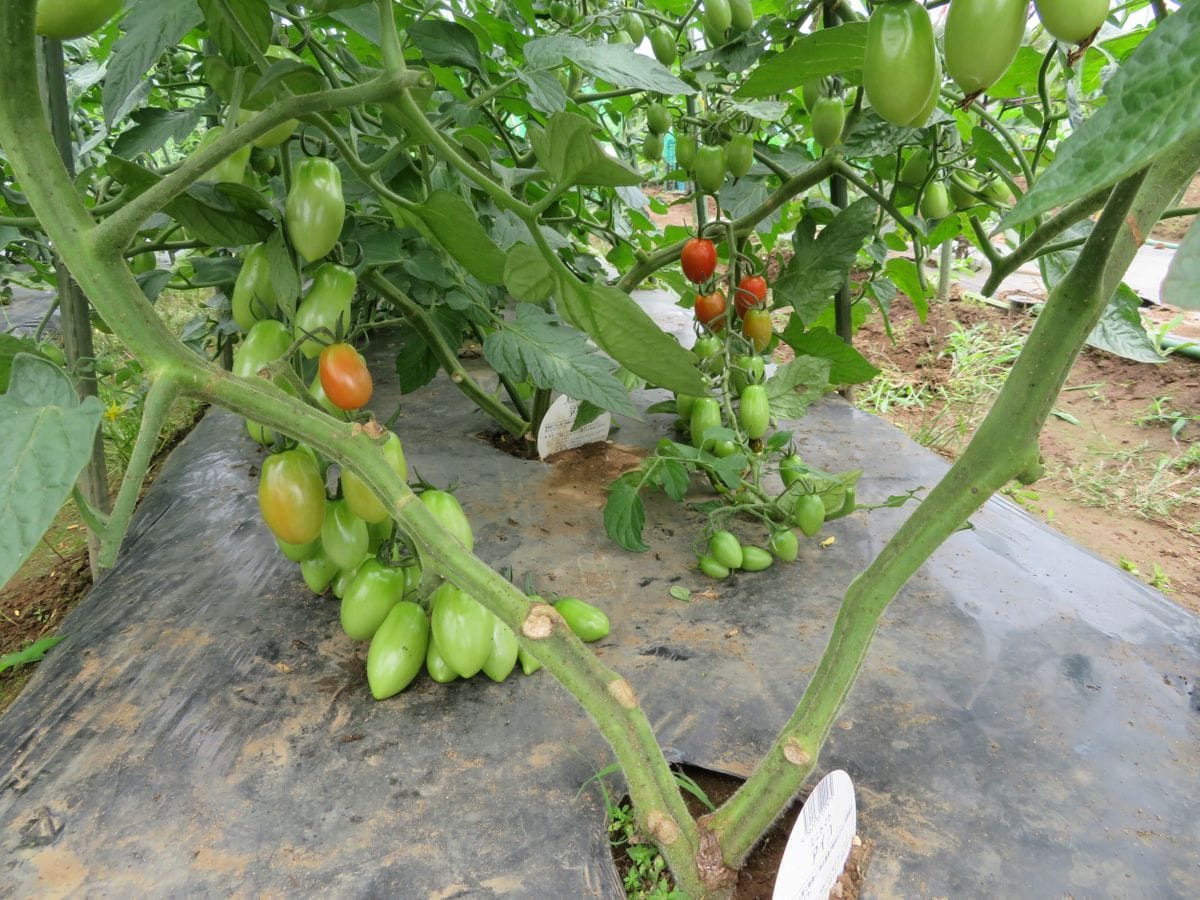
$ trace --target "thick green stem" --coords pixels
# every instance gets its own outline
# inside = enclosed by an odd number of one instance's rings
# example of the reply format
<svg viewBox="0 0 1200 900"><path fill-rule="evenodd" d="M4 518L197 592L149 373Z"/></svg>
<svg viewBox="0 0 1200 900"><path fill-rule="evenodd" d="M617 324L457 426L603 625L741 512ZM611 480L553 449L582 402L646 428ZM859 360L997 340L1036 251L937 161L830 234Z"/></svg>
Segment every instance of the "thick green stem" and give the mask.
<svg viewBox="0 0 1200 900"><path fill-rule="evenodd" d="M872 638L886 606L919 566L997 490L1014 477L1036 476L1038 465L1037 436L1087 335L1098 320L1149 227L1200 162L1200 147L1179 146L1164 154L1146 176L1139 174L1114 187L1103 213L1070 273L1056 286L996 402L961 457L865 571L849 586L833 628L829 643L799 705L756 772L724 806L702 823L716 834L725 861L737 865L814 770L819 752L862 666Z"/></svg>
<svg viewBox="0 0 1200 900"><path fill-rule="evenodd" d="M400 310L413 328L421 335L453 382L462 392L510 433L518 437L523 436L529 427L529 422L509 409L494 396L479 385L459 362L456 348L450 345L439 330L429 318L424 309L377 271L370 271L363 277L363 283L375 290Z"/></svg>

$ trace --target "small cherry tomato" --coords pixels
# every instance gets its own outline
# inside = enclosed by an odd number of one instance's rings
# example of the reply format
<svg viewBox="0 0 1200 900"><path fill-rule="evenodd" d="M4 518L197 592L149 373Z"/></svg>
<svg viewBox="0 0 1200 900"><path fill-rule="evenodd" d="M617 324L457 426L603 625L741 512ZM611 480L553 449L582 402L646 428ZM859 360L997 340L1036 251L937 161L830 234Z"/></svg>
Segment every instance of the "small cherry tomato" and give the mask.
<svg viewBox="0 0 1200 900"><path fill-rule="evenodd" d="M354 410L360 408L368 402L373 392L373 385L371 376L362 357L351 345L344 343L334 343L321 350L319 361L319 373L322 387L329 400L342 410Z"/></svg>
<svg viewBox="0 0 1200 900"><path fill-rule="evenodd" d="M682 250L680 259L682 268L686 277L694 283L701 284L708 280L714 273L717 263L717 253L716 248L712 241L700 238L691 238L685 244Z"/></svg>
<svg viewBox="0 0 1200 900"><path fill-rule="evenodd" d="M697 295L694 308L696 320L714 333L722 331L725 325L725 317L726 303L724 294L718 290L709 294Z"/></svg>
<svg viewBox="0 0 1200 900"><path fill-rule="evenodd" d="M771 340L773 329L770 313L763 309L750 309L745 314L742 325L742 332L744 336L753 346L756 353L762 353Z"/></svg>
<svg viewBox="0 0 1200 900"><path fill-rule="evenodd" d="M739 281L735 297L735 309L739 318L744 318L747 311L760 306L766 301L768 290L766 279L760 275L745 275Z"/></svg>

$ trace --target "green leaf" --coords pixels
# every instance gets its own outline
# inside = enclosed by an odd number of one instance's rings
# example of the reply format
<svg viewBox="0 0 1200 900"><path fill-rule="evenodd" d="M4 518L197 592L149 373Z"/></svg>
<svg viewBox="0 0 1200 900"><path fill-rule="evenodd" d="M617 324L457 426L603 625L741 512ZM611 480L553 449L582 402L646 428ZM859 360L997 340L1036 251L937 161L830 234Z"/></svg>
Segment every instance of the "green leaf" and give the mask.
<svg viewBox="0 0 1200 900"><path fill-rule="evenodd" d="M156 107L148 107L134 111L131 116L136 125L122 133L113 146L113 152L119 156L131 158L143 153L158 151L170 138L180 144L196 127L200 120L200 109L196 107L174 110L167 110Z"/></svg>
<svg viewBox="0 0 1200 900"><path fill-rule="evenodd" d="M258 210L271 210L270 204L253 189L240 185L227 184L217 185L197 182L193 184L182 194L165 207L165 211L195 238L214 246L232 247L265 241L278 229L277 223L258 214Z"/></svg>
<svg viewBox="0 0 1200 900"><path fill-rule="evenodd" d="M213 41L222 57L232 66L250 66L256 61L242 42L240 32L248 35L254 46L262 54L270 43L273 27L271 11L267 0L196 0L203 13L208 37Z"/></svg>
<svg viewBox="0 0 1200 900"><path fill-rule="evenodd" d="M426 62L436 65L465 68L483 77L483 72L478 40L470 30L459 23L431 18L412 23L408 27L406 33L421 52Z"/></svg>
<svg viewBox="0 0 1200 900"><path fill-rule="evenodd" d="M1053 161L1002 221L1001 227L1009 227L1110 185L1144 168L1166 149L1182 140L1200 140L1200 66L1196 65L1200 34L1200 3L1185 3L1140 44L1106 85L1107 103L1060 145Z"/></svg>
<svg viewBox="0 0 1200 900"><path fill-rule="evenodd" d="M831 75L853 75L861 70L866 46L867 22L847 23L834 28L823 29L801 37L784 51L769 57L757 67L734 96L745 98L766 97L783 93L814 79Z"/></svg>
<svg viewBox="0 0 1200 900"><path fill-rule="evenodd" d="M411 393L431 382L441 367L438 359L424 339L415 329L404 327L398 331L395 362L401 393Z"/></svg>
<svg viewBox="0 0 1200 900"><path fill-rule="evenodd" d="M562 112L552 117L544 131L530 128L530 137L538 162L559 186L576 185L594 185L611 187L642 184L643 178L640 173L606 154L593 136L595 127L591 121L575 113Z"/></svg>
<svg viewBox="0 0 1200 900"><path fill-rule="evenodd" d="M38 354L36 342L30 338L20 337L14 334L0 333L0 393L7 391L13 360L18 353Z"/></svg>
<svg viewBox="0 0 1200 900"><path fill-rule="evenodd" d="M776 371L766 384L772 415L782 419L794 419L802 417L810 405L830 390L830 373L832 366L830 360L810 356L798 357Z"/></svg>
<svg viewBox="0 0 1200 900"><path fill-rule="evenodd" d="M873 110L868 109L863 111L849 133L843 137L842 151L845 156L858 158L891 155L902 145L920 143L924 137L921 129L896 126L878 116Z"/></svg>
<svg viewBox="0 0 1200 900"><path fill-rule="evenodd" d="M315 68L297 60L286 59L273 62L260 78L247 73L248 90L242 104L243 108L261 111L274 102L285 97L284 89L298 95L313 93L322 89L323 85L321 75Z"/></svg>
<svg viewBox="0 0 1200 900"><path fill-rule="evenodd" d="M609 538L625 549L634 552L646 552L649 548L642 538L645 522L645 508L639 494L642 476L640 470L624 474L610 485L608 498L603 511L603 518L606 532Z"/></svg>
<svg viewBox="0 0 1200 900"><path fill-rule="evenodd" d="M880 371L868 361L852 346L833 333L824 328L814 328L806 332L794 316L780 336L795 351L797 356L811 356L829 360L832 365L828 375L829 381L834 384L856 384L871 381Z"/></svg>
<svg viewBox="0 0 1200 900"><path fill-rule="evenodd" d="M1122 282L1114 294L1097 324L1086 340L1089 345L1137 362L1160 363L1165 361L1148 335L1139 312L1141 300L1134 291Z"/></svg>
<svg viewBox="0 0 1200 900"><path fill-rule="evenodd" d="M276 229L265 243L272 285L280 308L285 313L286 321L290 321L295 314L298 298L302 287L296 260L284 235L283 229Z"/></svg>
<svg viewBox="0 0 1200 900"><path fill-rule="evenodd" d="M540 251L532 245L517 243L509 250L504 270L504 285L513 296L521 300L532 302L540 302L549 297L553 291L556 283L555 275Z"/></svg>
<svg viewBox="0 0 1200 900"><path fill-rule="evenodd" d="M167 48L179 42L182 37L204 20L194 0L140 0L131 6L120 24L126 33L116 41L107 64L102 95L102 102L106 124L111 127L118 118L130 95L141 83L142 78L155 64Z"/></svg>
<svg viewBox="0 0 1200 900"><path fill-rule="evenodd" d="M908 258L893 257L884 265L884 273L897 288L909 297L917 311L920 321L924 323L928 310L928 299L933 293L932 287L927 284L922 287L919 270L914 262Z"/></svg>
<svg viewBox="0 0 1200 900"><path fill-rule="evenodd" d="M546 70L529 70L517 69L515 74L529 89L526 96L530 104L538 111L549 114L559 113L565 110L568 98L558 78L554 72Z"/></svg>
<svg viewBox="0 0 1200 900"><path fill-rule="evenodd" d="M993 98L1012 99L1037 96L1038 73L1043 61L1043 54L1030 46L1021 46L1013 62L1002 77L987 89L988 96Z"/></svg>
<svg viewBox="0 0 1200 900"><path fill-rule="evenodd" d="M993 132L980 126L975 126L972 131L972 145L979 163L994 162L998 168L1004 169L1011 174L1017 174L1020 170L1019 165L1011 156L1007 148Z"/></svg>
<svg viewBox="0 0 1200 900"><path fill-rule="evenodd" d="M790 304L802 321L807 324L814 321L846 279L860 248L873 231L876 206L870 198L862 198L840 212L815 240L807 238L801 229L812 226L803 222L797 228L793 257L775 282L773 289L776 300Z"/></svg>
<svg viewBox="0 0 1200 900"><path fill-rule="evenodd" d="M461 196L446 190L438 190L431 193L428 199L416 211L438 243L473 276L489 284L504 284L506 255L491 239L480 224L478 214Z"/></svg>
<svg viewBox="0 0 1200 900"><path fill-rule="evenodd" d="M535 69L555 68L565 60L578 65L594 76L607 82L615 88L634 88L670 95L689 95L697 93L695 88L680 80L653 58L636 53L631 46L586 41L569 35L555 35L531 40L522 48L528 65Z"/></svg>
<svg viewBox="0 0 1200 900"><path fill-rule="evenodd" d="M685 602L692 602L692 596L690 590L680 585L675 585L669 589L668 593L673 598Z"/></svg>
<svg viewBox="0 0 1200 900"><path fill-rule="evenodd" d="M636 417L638 412L630 400L628 392L612 373L613 364L598 355L582 333L562 324L539 307L525 303L518 305L516 320L505 324L485 338L483 348L485 357L497 372L518 381L529 379L540 389L552 389L619 414Z"/></svg>
<svg viewBox="0 0 1200 900"><path fill-rule="evenodd" d="M581 283L574 279L560 276L556 299L560 313L570 322L590 335L598 346L624 367L653 385L692 396L703 396L708 389L695 366L694 356L660 328L628 294L608 286Z"/></svg>
<svg viewBox="0 0 1200 900"><path fill-rule="evenodd" d="M19 666L41 661L44 657L46 652L63 640L62 636L55 635L42 638L22 650L0 656L0 673L10 668L15 668Z"/></svg>
<svg viewBox="0 0 1200 900"><path fill-rule="evenodd" d="M1200 228L1193 222L1171 261L1165 278L1162 284L1162 302L1184 309L1200 309Z"/></svg>
<svg viewBox="0 0 1200 900"><path fill-rule="evenodd" d="M664 459L656 471L657 482L671 499L677 502L682 501L687 492L690 482L690 476L686 467L677 461Z"/></svg>
<svg viewBox="0 0 1200 900"><path fill-rule="evenodd" d="M52 363L33 355L19 354L14 358L7 392L0 396L0 458L6 461L0 477L0 585L7 583L42 537L68 496L80 472L92 455L94 437L103 412L100 401L91 396L80 402L68 377Z"/></svg>

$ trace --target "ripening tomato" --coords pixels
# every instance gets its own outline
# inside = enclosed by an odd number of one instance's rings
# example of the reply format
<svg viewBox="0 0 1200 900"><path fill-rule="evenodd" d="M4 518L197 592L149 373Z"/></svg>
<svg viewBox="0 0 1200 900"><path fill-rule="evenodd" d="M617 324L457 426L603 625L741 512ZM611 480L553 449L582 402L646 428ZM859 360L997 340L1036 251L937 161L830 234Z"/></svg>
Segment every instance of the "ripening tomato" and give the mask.
<svg viewBox="0 0 1200 900"><path fill-rule="evenodd" d="M319 374L323 390L332 403L343 410L356 410L368 403L373 391L373 383L363 357L348 343L334 343L323 349L319 358Z"/></svg>
<svg viewBox="0 0 1200 900"><path fill-rule="evenodd" d="M686 277L694 283L701 284L708 280L714 273L717 263L717 250L712 241L701 238L690 238L683 246L680 257L681 266Z"/></svg>
<svg viewBox="0 0 1200 900"><path fill-rule="evenodd" d="M324 485L318 468L312 456L300 449L293 449L269 456L263 461L258 489L258 501L263 519L276 538L287 543L301 545L313 541L320 535L326 514L326 498Z"/></svg>
<svg viewBox="0 0 1200 900"><path fill-rule="evenodd" d="M744 318L748 310L761 306L766 301L768 290L767 280L761 275L746 275L739 280L738 287L735 297L735 309L739 318Z"/></svg>
<svg viewBox="0 0 1200 900"><path fill-rule="evenodd" d="M718 290L708 294L697 295L694 308L696 320L714 333L722 331L725 325L725 317L726 303L724 294Z"/></svg>
<svg viewBox="0 0 1200 900"><path fill-rule="evenodd" d="M753 346L756 353L762 353L770 342L773 332L773 327L770 313L764 309L750 309L745 314L742 324L742 334Z"/></svg>

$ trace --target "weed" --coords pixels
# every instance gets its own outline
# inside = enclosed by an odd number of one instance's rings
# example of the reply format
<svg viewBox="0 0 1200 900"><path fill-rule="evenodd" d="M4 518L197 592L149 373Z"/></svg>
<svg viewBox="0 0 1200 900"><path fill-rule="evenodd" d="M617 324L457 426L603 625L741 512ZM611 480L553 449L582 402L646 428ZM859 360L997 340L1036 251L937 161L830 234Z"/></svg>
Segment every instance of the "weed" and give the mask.
<svg viewBox="0 0 1200 900"><path fill-rule="evenodd" d="M1155 397L1145 413L1134 419L1135 424L1142 426L1166 426L1170 428L1173 440L1178 441L1179 434L1189 423L1200 422L1200 416L1194 415L1172 408L1172 397Z"/></svg>
<svg viewBox="0 0 1200 900"><path fill-rule="evenodd" d="M1060 476L1068 486L1070 495L1085 505L1106 509L1120 506L1142 518L1161 522L1191 533L1200 533L1200 484L1186 473L1191 463L1180 467L1182 456L1173 457L1161 455L1152 460L1148 458L1149 450L1147 444L1135 449L1104 455L1091 464L1063 470Z"/></svg>

